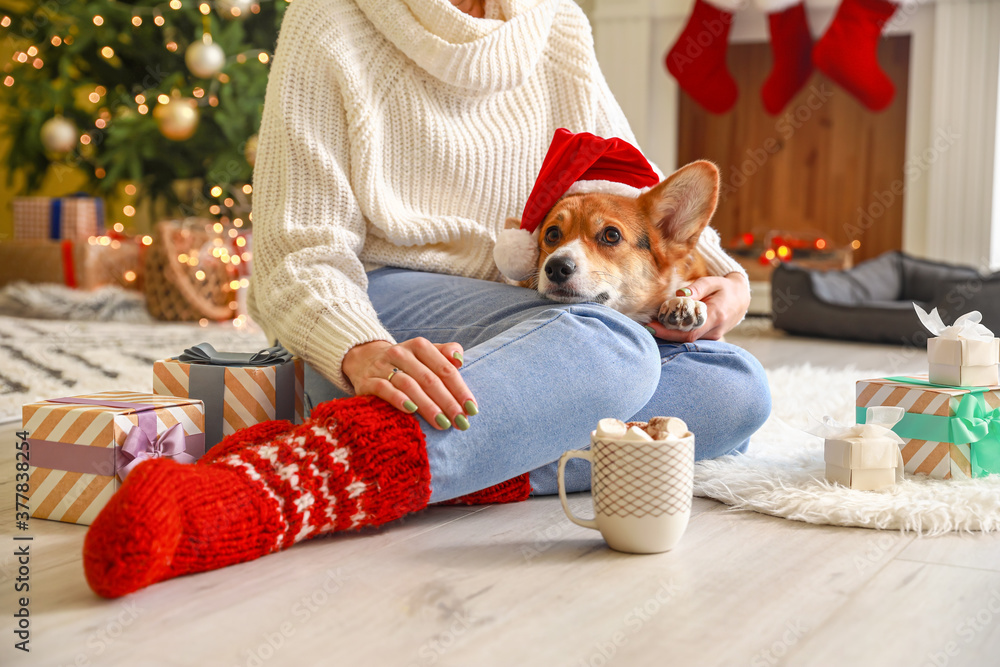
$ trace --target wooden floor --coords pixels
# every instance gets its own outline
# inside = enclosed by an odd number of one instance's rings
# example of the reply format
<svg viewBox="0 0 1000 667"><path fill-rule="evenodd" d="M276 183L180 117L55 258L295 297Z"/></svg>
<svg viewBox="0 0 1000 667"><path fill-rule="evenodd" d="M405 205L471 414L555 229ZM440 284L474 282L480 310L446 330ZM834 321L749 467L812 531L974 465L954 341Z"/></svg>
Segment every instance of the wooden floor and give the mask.
<svg viewBox="0 0 1000 667"><path fill-rule="evenodd" d="M163 583L119 601L98 600L84 583L80 554L85 527L31 520L30 600L31 654L12 649L15 578L12 447L2 453L0 585L4 591L0 625L0 665L54 665L343 666L618 665L683 666L788 665L908 667L1000 664L1000 536L951 536L929 539L867 530L814 526L756 514L732 512L712 500L696 499L689 529L676 550L662 555L630 556L607 550L597 533L569 524L554 497L485 508L434 507L382 530L315 540L251 563ZM770 367L804 362L839 366L849 357L860 368L875 368L891 354L899 354L902 373L915 363L893 348L789 339L747 326L729 338L753 350ZM586 513L590 496L580 494L571 500L578 513ZM0 428L0 442L13 443L14 424Z"/></svg>

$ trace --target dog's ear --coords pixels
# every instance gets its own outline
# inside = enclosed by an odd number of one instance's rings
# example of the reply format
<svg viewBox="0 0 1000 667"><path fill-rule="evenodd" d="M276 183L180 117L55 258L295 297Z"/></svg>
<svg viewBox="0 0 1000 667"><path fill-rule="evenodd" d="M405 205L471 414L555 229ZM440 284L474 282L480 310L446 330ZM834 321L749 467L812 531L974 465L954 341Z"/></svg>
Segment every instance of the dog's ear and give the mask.
<svg viewBox="0 0 1000 667"><path fill-rule="evenodd" d="M512 217L508 217L505 222L504 227L505 230L510 229L519 229L521 222L520 218Z"/></svg>
<svg viewBox="0 0 1000 667"><path fill-rule="evenodd" d="M687 165L674 173L658 185L640 197L640 202L653 224L660 229L664 238L693 247L714 213L718 202L720 177L718 169L712 162L698 161Z"/></svg>

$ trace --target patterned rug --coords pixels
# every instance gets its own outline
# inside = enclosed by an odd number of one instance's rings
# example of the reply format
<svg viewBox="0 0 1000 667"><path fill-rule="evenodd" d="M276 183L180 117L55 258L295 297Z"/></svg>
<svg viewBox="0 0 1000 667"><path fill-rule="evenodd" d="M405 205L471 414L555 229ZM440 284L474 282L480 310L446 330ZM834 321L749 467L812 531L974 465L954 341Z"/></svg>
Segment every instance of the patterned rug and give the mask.
<svg viewBox="0 0 1000 667"><path fill-rule="evenodd" d="M212 323L204 327L197 324L96 322L30 319L0 316L0 423L20 419L21 404L37 400L110 390L149 392L152 388L152 367L156 360L178 355L188 346L207 341L220 350L255 351L268 346L264 333L251 324L238 328L229 323Z"/></svg>

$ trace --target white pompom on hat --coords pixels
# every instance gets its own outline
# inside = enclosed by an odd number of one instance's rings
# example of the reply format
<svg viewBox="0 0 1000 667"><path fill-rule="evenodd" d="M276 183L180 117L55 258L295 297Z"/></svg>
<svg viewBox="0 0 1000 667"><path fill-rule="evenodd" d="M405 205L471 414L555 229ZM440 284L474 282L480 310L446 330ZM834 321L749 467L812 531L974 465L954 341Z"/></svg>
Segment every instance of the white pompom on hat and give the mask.
<svg viewBox="0 0 1000 667"><path fill-rule="evenodd" d="M587 192L598 192L635 198L659 182L659 177L639 150L620 138L605 139L586 132L574 133L560 127L555 133L523 212L520 228L503 230L499 235L494 250L494 260L500 272L508 279L518 281L527 279L537 270L538 250L538 227L557 202L566 195Z"/></svg>

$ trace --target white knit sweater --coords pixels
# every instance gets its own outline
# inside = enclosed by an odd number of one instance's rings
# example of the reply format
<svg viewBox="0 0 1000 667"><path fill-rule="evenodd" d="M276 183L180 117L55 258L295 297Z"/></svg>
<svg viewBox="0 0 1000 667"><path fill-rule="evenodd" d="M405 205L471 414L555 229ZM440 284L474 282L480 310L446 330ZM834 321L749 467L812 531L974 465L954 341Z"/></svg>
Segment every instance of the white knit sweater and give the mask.
<svg viewBox="0 0 1000 667"><path fill-rule="evenodd" d="M456 10L448 0L296 0L285 13L267 89L253 183L254 265L249 301L250 315L274 338L348 392L352 388L340 370L343 356L353 346L375 340L395 341L380 323L367 294L366 270L386 265L485 279L499 278L492 259L493 243L507 216L519 216L556 127L636 141L596 62L589 22L573 0L497 0L487 5L487 18L475 19ZM724 275L742 269L721 250L717 233L708 229L698 244L714 275Z"/></svg>

